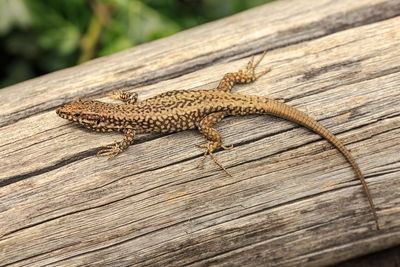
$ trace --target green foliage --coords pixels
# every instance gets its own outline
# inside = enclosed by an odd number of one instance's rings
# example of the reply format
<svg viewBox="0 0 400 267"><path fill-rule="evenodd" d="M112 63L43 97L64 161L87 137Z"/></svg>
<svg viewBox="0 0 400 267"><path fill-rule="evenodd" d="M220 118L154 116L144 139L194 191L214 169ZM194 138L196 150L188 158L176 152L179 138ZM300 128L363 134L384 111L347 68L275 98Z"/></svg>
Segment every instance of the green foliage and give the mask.
<svg viewBox="0 0 400 267"><path fill-rule="evenodd" d="M179 31L241 11L271 1L267 0L172 0L94 0L87 1L77 0L0 0L0 48L2 52L1 57L0 88L46 73L71 66L95 57L107 55L147 42L173 34Z"/></svg>

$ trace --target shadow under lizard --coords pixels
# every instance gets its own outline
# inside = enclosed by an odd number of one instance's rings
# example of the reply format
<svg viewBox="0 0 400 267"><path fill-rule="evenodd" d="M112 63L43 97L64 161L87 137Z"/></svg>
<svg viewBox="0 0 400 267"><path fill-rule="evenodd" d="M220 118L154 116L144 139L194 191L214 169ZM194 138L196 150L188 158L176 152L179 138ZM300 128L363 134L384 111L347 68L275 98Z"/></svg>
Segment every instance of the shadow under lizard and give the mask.
<svg viewBox="0 0 400 267"><path fill-rule="evenodd" d="M376 211L365 180L353 157L340 140L324 127L306 114L288 105L270 98L230 93L235 84L244 84L251 83L269 71L268 69L256 75L254 70L264 57L265 52L255 64L253 56L248 63L245 71L241 70L237 72L225 74L216 89L210 90L182 90L166 92L137 103L137 94L119 90L113 92L109 97L126 102L122 104L114 104L101 102L93 100L83 100L79 99L60 107L56 111L59 116L84 126L90 129L104 132L119 131L124 133L124 139L119 142L115 141L113 145L106 146L96 154L100 156L108 156L112 158L124 151L134 142L135 134L150 133L168 133L197 128L203 135L207 142L207 145L195 145L205 149L204 155L199 162L199 166L208 154L220 168L230 175L227 169L214 157L213 153L217 148L232 149L233 146L227 147L222 144L222 138L214 126L226 116L235 115L268 114L291 121L308 128L323 137L340 151L353 168L362 185L370 205L377 229L379 229Z"/></svg>

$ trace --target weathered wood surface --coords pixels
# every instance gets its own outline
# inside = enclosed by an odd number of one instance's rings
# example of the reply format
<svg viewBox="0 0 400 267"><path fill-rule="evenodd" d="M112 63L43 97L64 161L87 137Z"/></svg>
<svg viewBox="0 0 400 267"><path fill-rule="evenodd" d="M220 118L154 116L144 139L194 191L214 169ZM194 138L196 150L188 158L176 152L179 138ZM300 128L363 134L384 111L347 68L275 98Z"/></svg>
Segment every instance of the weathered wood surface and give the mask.
<svg viewBox="0 0 400 267"><path fill-rule="evenodd" d="M0 90L0 265L29 266L47 265L66 266L89 265L195 265L320 265L331 264L400 244L400 1L310 1L296 0L276 2L154 42ZM250 116L243 118L226 118L218 127L227 145L235 144L232 151L218 151L215 155L234 175L230 178L209 159L199 168L195 167L203 152L192 144L204 141L196 131L188 131L164 136L154 135L139 137L136 144L113 160L94 157L100 146L122 137L118 134L100 134L87 131L57 117L54 111L57 106L78 97L104 98L105 94L115 89L130 87L143 99L169 90L214 88L223 74L242 68L251 56L264 50L270 50L259 69L271 67L272 71L253 84L234 88L236 92L278 98L309 114L337 135L352 152L365 176L376 205L382 230L376 231L364 192L352 169L339 153L317 135L284 120L265 116Z"/></svg>

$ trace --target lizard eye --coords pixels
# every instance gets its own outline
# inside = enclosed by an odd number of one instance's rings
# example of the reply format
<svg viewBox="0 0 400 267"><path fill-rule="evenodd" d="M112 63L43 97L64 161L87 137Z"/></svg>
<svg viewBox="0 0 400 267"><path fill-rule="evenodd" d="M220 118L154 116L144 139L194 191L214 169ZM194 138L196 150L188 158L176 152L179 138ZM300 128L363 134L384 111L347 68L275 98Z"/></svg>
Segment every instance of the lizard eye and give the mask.
<svg viewBox="0 0 400 267"><path fill-rule="evenodd" d="M77 114L76 112L73 116L76 118L80 117L79 116L78 112Z"/></svg>

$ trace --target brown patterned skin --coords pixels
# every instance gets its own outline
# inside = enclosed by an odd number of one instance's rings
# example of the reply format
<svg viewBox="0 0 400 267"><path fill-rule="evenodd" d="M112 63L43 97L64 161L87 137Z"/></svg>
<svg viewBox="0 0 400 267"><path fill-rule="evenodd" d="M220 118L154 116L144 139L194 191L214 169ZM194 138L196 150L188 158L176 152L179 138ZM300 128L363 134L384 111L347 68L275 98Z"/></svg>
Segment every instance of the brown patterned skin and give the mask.
<svg viewBox="0 0 400 267"><path fill-rule="evenodd" d="M367 196L377 229L379 228L376 212L373 202L361 171L350 153L336 136L316 121L304 113L290 106L275 100L259 96L254 96L231 93L231 90L235 84L244 84L252 82L269 71L269 69L255 76L255 69L264 56L265 52L255 64L252 58L249 62L245 71L239 70L238 72L225 74L217 89L193 91L189 90L172 91L164 93L137 103L137 94L119 90L114 92L110 97L123 101L125 104L113 104L90 100L77 100L60 107L56 111L59 116L82 125L90 129L103 132L118 131L125 133L124 139L99 151L97 155L114 157L128 148L134 141L135 134L150 133L169 133L192 129L198 129L207 141L207 145L196 145L205 149L204 155L199 164L210 154L215 163L230 175L223 165L214 157L213 152L218 148L229 149L234 148L222 146L222 138L214 126L226 116L231 115L269 114L291 121L308 128L323 137L336 147L344 156L354 169L357 176L360 180Z"/></svg>

